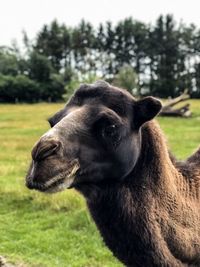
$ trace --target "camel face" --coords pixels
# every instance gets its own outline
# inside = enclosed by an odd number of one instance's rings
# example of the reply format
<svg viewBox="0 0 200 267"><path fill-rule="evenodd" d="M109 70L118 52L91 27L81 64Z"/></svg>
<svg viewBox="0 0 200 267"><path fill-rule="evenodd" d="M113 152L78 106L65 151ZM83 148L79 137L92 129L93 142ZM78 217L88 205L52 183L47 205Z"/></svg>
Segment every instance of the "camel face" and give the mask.
<svg viewBox="0 0 200 267"><path fill-rule="evenodd" d="M140 154L141 141L140 140L140 128L143 123L151 119L158 113L161 108L161 103L153 98L147 98L138 102L129 94L125 91L111 86L103 82L98 82L92 85L83 85L78 89L64 108L49 119L50 124L52 128L42 136L32 150L32 161L26 179L27 188L39 190L45 192L56 192L68 188L79 187L89 184L97 184L107 180L117 181L121 180L129 174L134 167Z"/></svg>

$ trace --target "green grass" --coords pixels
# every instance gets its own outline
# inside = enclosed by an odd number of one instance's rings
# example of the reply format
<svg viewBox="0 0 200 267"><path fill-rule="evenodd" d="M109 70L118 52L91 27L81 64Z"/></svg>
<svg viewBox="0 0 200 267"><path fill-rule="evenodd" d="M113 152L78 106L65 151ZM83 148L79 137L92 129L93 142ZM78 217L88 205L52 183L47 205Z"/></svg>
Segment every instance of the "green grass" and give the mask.
<svg viewBox="0 0 200 267"><path fill-rule="evenodd" d="M97 230L87 211L84 199L77 192L71 190L54 195L44 195L40 193L27 190L24 185L24 179L30 159L30 152L33 145L41 135L49 128L46 118L62 107L62 104L37 104L35 105L0 105L0 198L0 255L3 255L13 262L18 263L24 263L25 266L56 267L71 267L97 267L104 266L113 267L122 266L105 247ZM200 101L192 100L191 105L194 114L191 119L159 118L160 123L168 138L170 147L176 156L183 159L193 152L200 142Z"/></svg>

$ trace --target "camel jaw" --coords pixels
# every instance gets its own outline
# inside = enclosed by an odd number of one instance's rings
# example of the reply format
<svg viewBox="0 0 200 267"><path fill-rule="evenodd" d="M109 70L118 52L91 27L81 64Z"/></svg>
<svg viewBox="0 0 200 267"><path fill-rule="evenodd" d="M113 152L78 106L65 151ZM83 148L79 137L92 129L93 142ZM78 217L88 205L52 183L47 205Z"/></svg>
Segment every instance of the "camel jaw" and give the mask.
<svg viewBox="0 0 200 267"><path fill-rule="evenodd" d="M56 175L50 178L50 179L43 183L35 182L31 179L28 178L26 184L29 189L34 189L44 193L54 193L65 190L66 189L72 188L74 180L79 169L80 169L80 165L78 160L76 159L69 163L67 170L63 171Z"/></svg>
<svg viewBox="0 0 200 267"><path fill-rule="evenodd" d="M46 190L43 191L46 193L54 193L68 189L72 187L77 172L80 168L80 164L79 164L78 160L73 160L69 165L67 171L61 173L52 178L44 184Z"/></svg>

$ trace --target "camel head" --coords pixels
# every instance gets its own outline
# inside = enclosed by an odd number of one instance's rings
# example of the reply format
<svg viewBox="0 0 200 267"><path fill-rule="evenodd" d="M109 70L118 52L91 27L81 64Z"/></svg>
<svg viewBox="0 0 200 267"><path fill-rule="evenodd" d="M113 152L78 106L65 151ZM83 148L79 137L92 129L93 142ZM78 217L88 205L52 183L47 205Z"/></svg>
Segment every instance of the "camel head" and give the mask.
<svg viewBox="0 0 200 267"><path fill-rule="evenodd" d="M161 102L152 97L147 97L141 100L136 101L127 91L114 87L102 81L89 85L81 85L63 109L56 113L49 121L51 129L44 134L35 145L32 151L32 161L26 179L27 188L39 190L43 192L56 192L67 188L80 187L85 184L96 184L104 182L106 180L118 181L124 179L133 169L140 155L141 143L140 127L146 122L152 119L157 115L161 108Z"/></svg>

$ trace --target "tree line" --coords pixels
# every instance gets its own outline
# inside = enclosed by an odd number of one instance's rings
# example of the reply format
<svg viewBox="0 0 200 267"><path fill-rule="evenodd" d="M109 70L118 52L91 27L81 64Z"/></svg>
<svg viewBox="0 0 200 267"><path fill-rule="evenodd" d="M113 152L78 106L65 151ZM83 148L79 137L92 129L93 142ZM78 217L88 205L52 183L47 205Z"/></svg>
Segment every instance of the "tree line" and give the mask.
<svg viewBox="0 0 200 267"><path fill-rule="evenodd" d="M90 23L83 20L76 27L69 27L63 24L59 24L56 20L49 25L44 25L37 35L34 41L30 40L25 32L23 36L25 49L22 53L16 45L0 48L0 102L11 102L24 101L28 102L47 101L57 101L70 94L77 87L80 82L91 82L96 79L100 78L121 86L138 95L153 95L159 97L175 97L187 88L192 97L200 97L200 30L193 24L188 26L181 22L177 24L172 15L166 15L158 18L154 24L147 24L128 18L113 25L110 21L95 28Z"/></svg>

